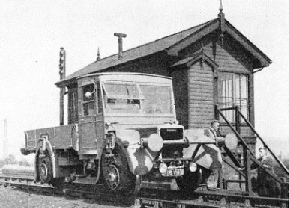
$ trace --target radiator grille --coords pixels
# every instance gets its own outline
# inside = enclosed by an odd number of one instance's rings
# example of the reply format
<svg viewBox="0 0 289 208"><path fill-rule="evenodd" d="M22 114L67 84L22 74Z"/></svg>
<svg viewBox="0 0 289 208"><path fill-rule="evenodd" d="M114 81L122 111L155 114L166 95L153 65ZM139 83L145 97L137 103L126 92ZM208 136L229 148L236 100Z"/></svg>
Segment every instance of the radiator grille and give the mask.
<svg viewBox="0 0 289 208"><path fill-rule="evenodd" d="M162 128L164 129L160 129L160 135L163 139L164 140L178 140L183 138L183 129L181 128Z"/></svg>
<svg viewBox="0 0 289 208"><path fill-rule="evenodd" d="M160 129L160 135L163 139L164 140L178 140L183 139L183 129L181 128L162 128L164 129ZM183 156L182 149L183 151L183 147L179 145L171 145L164 147L162 150L162 157L164 158L168 158L181 157Z"/></svg>

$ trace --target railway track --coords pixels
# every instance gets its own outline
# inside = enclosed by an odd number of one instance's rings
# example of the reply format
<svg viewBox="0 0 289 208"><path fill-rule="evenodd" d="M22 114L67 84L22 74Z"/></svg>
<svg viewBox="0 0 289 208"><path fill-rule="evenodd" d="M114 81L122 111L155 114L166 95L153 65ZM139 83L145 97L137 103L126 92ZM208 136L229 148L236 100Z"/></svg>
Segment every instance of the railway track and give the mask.
<svg viewBox="0 0 289 208"><path fill-rule="evenodd" d="M176 207L184 208L195 207L219 207L223 208L232 207L265 207L270 208L277 207L281 207L283 208L288 207L289 200L287 199L274 198L255 196L249 196L244 193L240 193L234 192L217 190L217 191L200 190L196 190L193 195L192 193L184 194L178 191L165 191L159 190L149 189L141 190L141 191L137 198L140 201L139 204L144 204L149 207L163 207L162 203L163 204L168 204L172 205Z"/></svg>
<svg viewBox="0 0 289 208"><path fill-rule="evenodd" d="M125 193L116 193L108 190L104 185L100 184L94 185L95 186L90 185L86 185L70 183L63 183L56 187L48 184L34 183L34 178L30 177L22 177L18 178L14 176L0 175L0 185L7 187L11 187L17 189L27 192L53 196L54 195L61 196L69 198L83 198L93 200L97 204L107 205L124 206L130 206L134 205L134 197Z"/></svg>
<svg viewBox="0 0 289 208"><path fill-rule="evenodd" d="M70 183L63 183L57 187L53 187L50 185L42 184L33 182L34 178L25 176L19 177L3 175L0 175L0 185L7 186L23 190L24 191L47 195L54 195L66 197L80 198L84 198L92 200L97 204L107 205L124 206L136 208L154 207L155 208L189 208L193 207L208 208L229 208L227 207L238 208L264 207L273 208L278 207L287 208L289 204L289 199L272 198L256 196L248 196L248 194L244 192L236 192L221 190L215 190L211 191L204 189L197 190L193 193L183 193L177 190L170 190L165 186L159 187L154 184L147 185L145 182L137 195L130 195L126 193L117 193L107 190L105 186L101 184L95 185L86 185Z"/></svg>

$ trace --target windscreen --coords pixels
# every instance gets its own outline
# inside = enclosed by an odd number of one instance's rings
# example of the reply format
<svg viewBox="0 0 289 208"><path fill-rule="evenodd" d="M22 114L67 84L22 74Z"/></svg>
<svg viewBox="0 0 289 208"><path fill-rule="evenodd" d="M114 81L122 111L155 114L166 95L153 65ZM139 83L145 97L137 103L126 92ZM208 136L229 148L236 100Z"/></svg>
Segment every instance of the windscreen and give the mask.
<svg viewBox="0 0 289 208"><path fill-rule="evenodd" d="M148 85L133 83L104 83L103 87L104 89L104 93L105 109L107 113L123 113L146 114L150 115L155 114L172 114L172 98L171 87L169 86Z"/></svg>
<svg viewBox="0 0 289 208"><path fill-rule="evenodd" d="M104 86L104 90L105 104L106 112L111 113L139 113L140 109L140 104L141 94L137 85L130 83L105 83Z"/></svg>
<svg viewBox="0 0 289 208"><path fill-rule="evenodd" d="M172 105L171 90L170 86L165 86L145 85L140 85L140 88L144 96L144 99L142 103L142 112L146 114L168 114L172 113Z"/></svg>

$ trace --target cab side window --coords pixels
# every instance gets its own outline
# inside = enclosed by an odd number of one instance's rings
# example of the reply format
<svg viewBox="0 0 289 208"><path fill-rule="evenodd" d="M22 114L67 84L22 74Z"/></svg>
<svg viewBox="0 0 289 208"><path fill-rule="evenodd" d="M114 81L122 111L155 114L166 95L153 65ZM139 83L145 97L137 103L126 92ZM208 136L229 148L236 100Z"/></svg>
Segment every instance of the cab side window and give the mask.
<svg viewBox="0 0 289 208"><path fill-rule="evenodd" d="M83 103L82 101L83 107L83 112L84 116L93 116L95 114L94 107L94 84L90 84L82 87Z"/></svg>

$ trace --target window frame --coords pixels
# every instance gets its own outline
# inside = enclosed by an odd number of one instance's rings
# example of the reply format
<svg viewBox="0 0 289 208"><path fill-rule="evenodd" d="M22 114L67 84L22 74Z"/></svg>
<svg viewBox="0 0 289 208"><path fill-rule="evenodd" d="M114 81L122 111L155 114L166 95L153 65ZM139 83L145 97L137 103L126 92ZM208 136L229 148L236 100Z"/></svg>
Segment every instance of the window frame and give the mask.
<svg viewBox="0 0 289 208"><path fill-rule="evenodd" d="M86 83L86 84L81 86L82 95L81 99L82 99L81 105L82 109L82 116L87 117L91 116L95 116L96 112L95 99L95 85L92 81L92 83ZM87 86L93 86L92 94L92 98L90 99L86 99L85 96L85 88L89 87ZM89 104L92 103L93 109L93 114L90 114L88 110L89 110ZM87 105L87 114L85 113L86 111L85 105Z"/></svg>
<svg viewBox="0 0 289 208"><path fill-rule="evenodd" d="M220 74L219 72L218 83L218 105L220 109L238 106L239 107L239 111L243 114L246 119L249 120L250 116L250 105L249 107L250 99L250 75L245 73L225 72L221 72ZM234 123L235 123L235 112L231 110L228 110L223 113L228 121ZM241 123L245 123L243 119L241 119ZM221 119L221 122L223 122L223 119ZM225 77L229 77L228 79ZM241 81L245 79L245 81ZM246 83L245 85L243 84Z"/></svg>

